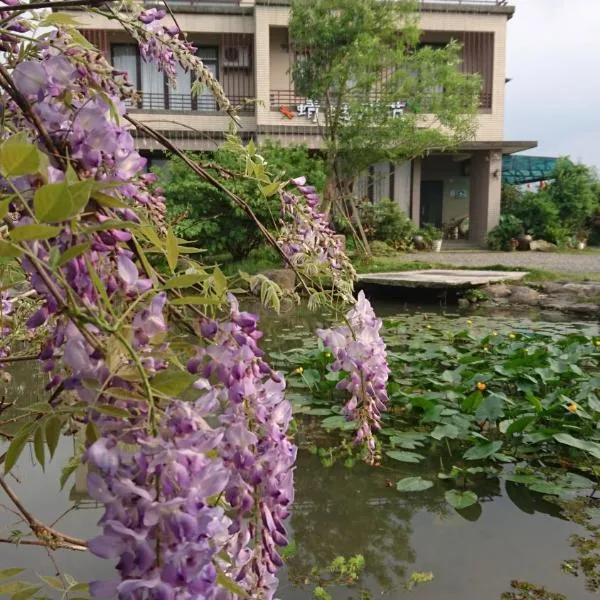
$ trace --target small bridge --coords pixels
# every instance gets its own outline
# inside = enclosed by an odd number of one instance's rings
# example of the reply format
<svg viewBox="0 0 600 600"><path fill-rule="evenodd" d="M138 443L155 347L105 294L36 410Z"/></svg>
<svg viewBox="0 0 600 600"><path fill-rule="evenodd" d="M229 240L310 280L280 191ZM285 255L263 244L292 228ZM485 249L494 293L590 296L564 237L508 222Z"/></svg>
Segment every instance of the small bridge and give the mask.
<svg viewBox="0 0 600 600"><path fill-rule="evenodd" d="M509 281L520 281L526 276L527 272L501 271L459 270L446 270L433 269L426 270L380 273L373 273L359 274L357 278L359 284L367 284L371 286L383 286L400 288L459 289L478 287L494 283Z"/></svg>

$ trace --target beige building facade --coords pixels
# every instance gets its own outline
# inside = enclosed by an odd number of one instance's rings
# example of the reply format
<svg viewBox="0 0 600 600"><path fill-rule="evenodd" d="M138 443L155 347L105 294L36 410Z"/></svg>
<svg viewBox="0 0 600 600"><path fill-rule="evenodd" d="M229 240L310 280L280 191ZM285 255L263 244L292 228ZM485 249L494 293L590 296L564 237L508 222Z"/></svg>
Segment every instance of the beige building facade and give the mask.
<svg viewBox="0 0 600 600"><path fill-rule="evenodd" d="M358 194L373 201L391 197L418 224L430 223L446 227L469 218L468 241L480 245L499 218L503 155L535 147L535 142L504 141L507 25L515 10L504 0L422 0L420 4L420 21L424 43L441 44L457 38L462 44L463 71L482 75L482 90L475 138L453 153L432 153L404 164L376 164L359 177L355 188ZM290 73L294 58L288 34L290 0L175 0L171 3L179 25L198 48L199 55L218 78L231 101L238 109L241 136L261 143L268 139L287 144L301 143L316 151L321 145L318 102L296 95ZM180 147L191 150L215 150L229 129L229 118L218 110L210 94L191 96L191 75L179 72L175 91L167 87L162 74L141 59L133 41L127 38L118 25L94 14L72 13L81 25L81 32L109 56L117 68L126 71L140 92L141 104L130 107L131 114L177 141ZM158 148L152 140L138 136L138 147L153 160L158 160ZM401 104L389 108L401 117Z"/></svg>

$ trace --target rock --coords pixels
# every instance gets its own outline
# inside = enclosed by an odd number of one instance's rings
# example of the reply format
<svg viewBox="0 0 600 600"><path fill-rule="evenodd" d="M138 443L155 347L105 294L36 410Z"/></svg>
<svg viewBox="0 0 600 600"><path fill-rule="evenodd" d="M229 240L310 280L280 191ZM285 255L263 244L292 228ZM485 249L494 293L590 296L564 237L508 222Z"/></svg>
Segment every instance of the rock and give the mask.
<svg viewBox="0 0 600 600"><path fill-rule="evenodd" d="M592 296L600 295L600 284L594 283L568 283L563 286L565 290L583 296Z"/></svg>
<svg viewBox="0 0 600 600"><path fill-rule="evenodd" d="M459 298L458 301L458 307L461 309L465 309L470 307L470 303L468 299L464 298Z"/></svg>
<svg viewBox="0 0 600 600"><path fill-rule="evenodd" d="M586 316L596 315L600 314L600 306L596 304L588 303L581 303L577 304L572 304L567 308L568 312Z"/></svg>
<svg viewBox="0 0 600 600"><path fill-rule="evenodd" d="M530 243L530 248L532 251L547 252L551 252L556 250L557 246L551 243L544 240L535 240Z"/></svg>
<svg viewBox="0 0 600 600"><path fill-rule="evenodd" d="M564 284L557 283L553 282L543 282L541 286L542 291L547 294L559 294L564 292Z"/></svg>
<svg viewBox="0 0 600 600"><path fill-rule="evenodd" d="M563 295L558 296L551 296L540 299L539 305L544 309L563 312L567 312L569 307L573 304L571 297Z"/></svg>
<svg viewBox="0 0 600 600"><path fill-rule="evenodd" d="M510 297L511 302L522 304L530 306L535 306L539 304L541 298L541 294L535 290L525 286L514 286L512 290Z"/></svg>
<svg viewBox="0 0 600 600"><path fill-rule="evenodd" d="M500 284L489 285L483 288L483 291L490 297L495 299L502 298L506 297L511 295L511 288L507 285L502 283L498 283Z"/></svg>
<svg viewBox="0 0 600 600"><path fill-rule="evenodd" d="M296 275L294 271L290 269L279 269L265 272L265 276L279 285L283 291L294 291L296 284Z"/></svg>

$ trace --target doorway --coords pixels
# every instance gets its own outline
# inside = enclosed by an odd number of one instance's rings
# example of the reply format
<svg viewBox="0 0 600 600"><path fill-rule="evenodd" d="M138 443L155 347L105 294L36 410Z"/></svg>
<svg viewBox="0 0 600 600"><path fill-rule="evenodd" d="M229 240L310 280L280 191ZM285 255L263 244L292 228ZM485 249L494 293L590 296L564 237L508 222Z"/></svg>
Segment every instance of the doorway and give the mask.
<svg viewBox="0 0 600 600"><path fill-rule="evenodd" d="M421 225L427 224L431 224L439 228L442 228L443 208L444 181L423 181L421 184L421 198L420 221Z"/></svg>

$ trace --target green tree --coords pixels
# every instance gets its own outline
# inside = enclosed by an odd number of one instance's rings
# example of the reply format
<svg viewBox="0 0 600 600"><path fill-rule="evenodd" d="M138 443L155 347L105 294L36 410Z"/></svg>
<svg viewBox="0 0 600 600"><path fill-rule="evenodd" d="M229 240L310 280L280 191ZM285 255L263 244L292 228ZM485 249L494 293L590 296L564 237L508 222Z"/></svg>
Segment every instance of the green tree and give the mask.
<svg viewBox="0 0 600 600"><path fill-rule="evenodd" d="M552 181L544 191L558 210L560 220L563 226L575 233L579 230L590 228L593 215L598 208L600 200L598 179L594 170L586 165L573 163L569 158L560 158L557 163L552 176Z"/></svg>
<svg viewBox="0 0 600 600"><path fill-rule="evenodd" d="M295 89L298 94L320 101L324 121L321 133L324 139L328 173L324 206L328 210L333 200L351 192L353 178L372 164L385 160L399 162L420 155L433 148L448 148L474 135L473 118L477 110L481 78L460 73L460 46L455 40L439 48L420 43L421 34L417 26L416 2L410 0L292 0L290 35L297 58L292 69ZM399 101L406 104L402 114L389 108Z"/></svg>
<svg viewBox="0 0 600 600"><path fill-rule="evenodd" d="M192 241L212 255L228 251L236 261L242 259L263 242L264 238L249 217L227 195L199 177L189 169L181 159L173 157L166 168L161 171L160 175L165 194L169 216L174 224L174 231L178 237ZM266 197L256 179L244 177L245 169L244 159L240 155L225 149L221 149L214 153L194 155L201 164L208 165L210 173L248 203L262 222L268 227L274 225L279 213L279 199L277 195ZM273 178L284 180L298 173L305 174L318 189L322 189L325 181L324 162L318 155L311 156L306 147L300 146L286 148L268 142L256 151L264 160L268 172Z"/></svg>

